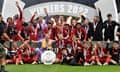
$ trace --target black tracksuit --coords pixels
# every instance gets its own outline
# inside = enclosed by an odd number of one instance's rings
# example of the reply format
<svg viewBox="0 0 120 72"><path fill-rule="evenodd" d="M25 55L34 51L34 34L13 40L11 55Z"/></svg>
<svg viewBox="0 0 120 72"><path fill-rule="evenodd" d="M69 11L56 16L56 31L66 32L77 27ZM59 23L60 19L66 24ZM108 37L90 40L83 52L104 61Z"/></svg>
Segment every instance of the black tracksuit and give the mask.
<svg viewBox="0 0 120 72"><path fill-rule="evenodd" d="M78 63L80 58L84 59L82 60L85 61L84 58L84 56L82 52L79 52L78 54L71 59L69 60L67 60L67 56L68 57L74 56L71 54L63 55L63 60L61 64L65 64L64 63L69 65L76 66L82 66L84 64L80 64Z"/></svg>
<svg viewBox="0 0 120 72"><path fill-rule="evenodd" d="M0 24L0 43L3 44L4 44L5 41L1 38L1 37L5 31L5 25L4 21L1 21Z"/></svg>
<svg viewBox="0 0 120 72"><path fill-rule="evenodd" d="M107 20L104 22L105 33L104 31L104 38L105 36L104 40L107 41L108 39L112 41L116 40L114 38L115 27L120 25L115 21L111 21Z"/></svg>

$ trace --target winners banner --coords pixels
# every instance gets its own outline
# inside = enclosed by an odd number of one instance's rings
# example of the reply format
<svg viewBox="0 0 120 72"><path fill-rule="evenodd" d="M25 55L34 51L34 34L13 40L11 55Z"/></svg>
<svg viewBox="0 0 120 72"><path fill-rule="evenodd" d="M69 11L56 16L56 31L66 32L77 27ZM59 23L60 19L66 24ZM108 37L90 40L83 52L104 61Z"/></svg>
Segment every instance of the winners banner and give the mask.
<svg viewBox="0 0 120 72"><path fill-rule="evenodd" d="M35 5L29 7L24 9L24 13L23 11L25 18L26 16L26 20L30 20L29 19L33 14L36 10L38 14L38 16L45 16L44 9L45 8L47 8L49 16L50 15L65 15L69 16L80 17L79 13L82 12L84 16L89 17L87 18L92 19L92 17L96 14L96 10L94 8L81 4L69 2L63 2L65 1L61 2L53 2L43 3Z"/></svg>
<svg viewBox="0 0 120 72"><path fill-rule="evenodd" d="M79 13L81 12L92 21L93 17L93 16L97 15L97 13L95 9L94 4L97 6L102 5L103 5L102 3L98 3L96 2L102 1L106 3L106 1L104 0L1 0L0 3L1 1L0 5L1 3L0 8L3 8L2 9L2 14L5 20L6 20L7 17L11 17L12 15L12 17L16 14L18 13L18 9L16 8L15 1L17 1L21 4L20 5L23 10L23 14L25 18L26 21L30 21L29 20L35 11L39 12L38 13L38 16L45 16L43 9L46 8L47 8L49 15L64 15L69 16L80 17ZM110 3L106 6L101 6L104 8L99 7L102 9L100 10L105 9L108 11L108 10L111 6L111 9L116 5L112 6L114 5ZM105 14L108 13L109 12L104 12ZM118 0L117 3L119 3ZM105 16L107 15L103 15ZM1 9L0 10L1 12Z"/></svg>

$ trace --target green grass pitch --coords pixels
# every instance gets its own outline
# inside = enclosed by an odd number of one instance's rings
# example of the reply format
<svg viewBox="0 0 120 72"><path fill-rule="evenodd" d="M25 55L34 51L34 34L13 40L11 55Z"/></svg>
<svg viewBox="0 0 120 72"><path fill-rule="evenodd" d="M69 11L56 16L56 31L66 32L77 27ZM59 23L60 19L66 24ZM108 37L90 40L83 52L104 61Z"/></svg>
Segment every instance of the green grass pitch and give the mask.
<svg viewBox="0 0 120 72"><path fill-rule="evenodd" d="M27 64L23 65L16 65L18 66L14 65L7 65L6 68L9 72L120 72L120 66L116 65L118 66L108 65L110 66L95 66L97 65L93 66L87 66L89 67L81 66L75 66L61 65L57 64L51 65L46 65L40 64L36 65Z"/></svg>

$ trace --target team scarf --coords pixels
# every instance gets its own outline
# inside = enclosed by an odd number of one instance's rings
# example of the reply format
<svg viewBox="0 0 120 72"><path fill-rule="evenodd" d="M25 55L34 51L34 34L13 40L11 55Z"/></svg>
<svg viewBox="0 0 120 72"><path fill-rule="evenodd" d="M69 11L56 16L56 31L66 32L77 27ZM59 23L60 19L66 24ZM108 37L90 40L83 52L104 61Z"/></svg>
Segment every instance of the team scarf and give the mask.
<svg viewBox="0 0 120 72"><path fill-rule="evenodd" d="M95 23L94 22L93 29L94 27L94 31L96 31L97 25L99 24Z"/></svg>
<svg viewBox="0 0 120 72"><path fill-rule="evenodd" d="M59 48L64 48L64 40L59 40Z"/></svg>
<svg viewBox="0 0 120 72"><path fill-rule="evenodd" d="M80 29L80 33L77 29L77 33L80 40L81 38L81 34L82 34Z"/></svg>
<svg viewBox="0 0 120 72"><path fill-rule="evenodd" d="M89 26L85 26L86 33L88 34L89 28Z"/></svg>
<svg viewBox="0 0 120 72"><path fill-rule="evenodd" d="M45 48L52 49L52 43L49 39L48 42L44 39L43 39L42 44L42 48Z"/></svg>
<svg viewBox="0 0 120 72"><path fill-rule="evenodd" d="M103 49L102 48L98 48L98 53L99 57L102 57L103 55Z"/></svg>
<svg viewBox="0 0 120 72"><path fill-rule="evenodd" d="M84 48L83 50L84 52L84 56L86 60L87 53L88 51L89 50Z"/></svg>
<svg viewBox="0 0 120 72"><path fill-rule="evenodd" d="M28 56L30 56L31 50L32 49L28 48L26 50Z"/></svg>
<svg viewBox="0 0 120 72"><path fill-rule="evenodd" d="M73 49L74 51L77 50L77 42L72 42Z"/></svg>
<svg viewBox="0 0 120 72"><path fill-rule="evenodd" d="M31 34L37 35L38 31L38 28L37 27L33 27L31 28L35 31Z"/></svg>

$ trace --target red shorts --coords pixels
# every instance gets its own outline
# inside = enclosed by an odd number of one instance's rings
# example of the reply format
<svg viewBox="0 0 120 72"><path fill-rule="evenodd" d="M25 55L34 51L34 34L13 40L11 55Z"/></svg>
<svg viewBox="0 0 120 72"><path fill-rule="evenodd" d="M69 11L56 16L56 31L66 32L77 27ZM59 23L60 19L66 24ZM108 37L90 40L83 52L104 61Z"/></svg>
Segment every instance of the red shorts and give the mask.
<svg viewBox="0 0 120 72"><path fill-rule="evenodd" d="M11 58L9 64L15 64L16 62L16 58L12 58L12 60Z"/></svg>
<svg viewBox="0 0 120 72"><path fill-rule="evenodd" d="M61 60L62 59L62 55L60 54L59 54L56 56L58 57L56 58Z"/></svg>
<svg viewBox="0 0 120 72"><path fill-rule="evenodd" d="M85 60L87 63L88 61L88 63L92 61L91 57L87 57Z"/></svg>
<svg viewBox="0 0 120 72"><path fill-rule="evenodd" d="M24 57L23 60L24 63L32 63L33 61L34 60L30 57Z"/></svg>
<svg viewBox="0 0 120 72"><path fill-rule="evenodd" d="M32 63L34 61L38 61L38 56L36 55L32 57L23 57L22 61L23 59L23 62L28 63Z"/></svg>
<svg viewBox="0 0 120 72"><path fill-rule="evenodd" d="M58 53L56 58L57 58L61 60L62 58L62 49L60 48L58 48Z"/></svg>
<svg viewBox="0 0 120 72"><path fill-rule="evenodd" d="M107 58L108 57L102 57L98 59L101 60L99 61L103 63L106 62Z"/></svg>
<svg viewBox="0 0 120 72"><path fill-rule="evenodd" d="M109 63L111 58L112 57L96 57L96 61L98 61L98 59L101 63L105 63L105 62Z"/></svg>

